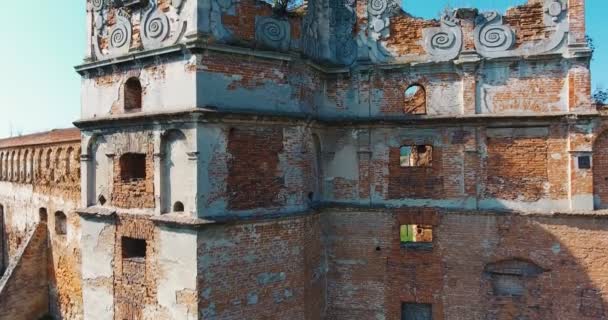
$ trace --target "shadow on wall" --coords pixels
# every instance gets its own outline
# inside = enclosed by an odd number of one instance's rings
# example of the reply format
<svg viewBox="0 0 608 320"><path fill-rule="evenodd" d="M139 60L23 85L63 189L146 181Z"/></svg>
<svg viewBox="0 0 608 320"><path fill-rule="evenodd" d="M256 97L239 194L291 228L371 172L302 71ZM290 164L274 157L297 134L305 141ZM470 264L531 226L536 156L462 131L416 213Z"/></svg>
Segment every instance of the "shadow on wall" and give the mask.
<svg viewBox="0 0 608 320"><path fill-rule="evenodd" d="M608 244L608 219L595 219L587 217L543 217L485 214L445 213L426 221L429 217L421 214L409 222L402 219L405 224L415 223L434 226L432 248L402 246L399 232L400 217L381 212L341 213L329 213L324 216L324 236L326 243L328 262L328 318L369 319L404 319L404 312L420 311L422 315L431 308L432 319L472 319L476 320L607 319L608 281L605 275L605 266L608 262L604 249Z"/></svg>

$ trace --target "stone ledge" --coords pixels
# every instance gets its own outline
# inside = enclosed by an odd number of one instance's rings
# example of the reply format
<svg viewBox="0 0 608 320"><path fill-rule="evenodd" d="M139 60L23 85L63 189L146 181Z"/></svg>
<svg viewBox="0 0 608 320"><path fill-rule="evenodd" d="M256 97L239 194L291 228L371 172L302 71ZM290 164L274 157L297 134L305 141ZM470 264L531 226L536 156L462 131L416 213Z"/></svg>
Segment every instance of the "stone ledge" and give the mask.
<svg viewBox="0 0 608 320"><path fill-rule="evenodd" d="M198 218L186 216L182 213L169 213L167 214L151 216L150 220L157 224L173 226L196 228L212 224L216 224L218 221L209 220Z"/></svg>
<svg viewBox="0 0 608 320"><path fill-rule="evenodd" d="M114 219L117 214L116 210L112 208L94 206L92 207L76 209L76 213L85 218L110 219Z"/></svg>

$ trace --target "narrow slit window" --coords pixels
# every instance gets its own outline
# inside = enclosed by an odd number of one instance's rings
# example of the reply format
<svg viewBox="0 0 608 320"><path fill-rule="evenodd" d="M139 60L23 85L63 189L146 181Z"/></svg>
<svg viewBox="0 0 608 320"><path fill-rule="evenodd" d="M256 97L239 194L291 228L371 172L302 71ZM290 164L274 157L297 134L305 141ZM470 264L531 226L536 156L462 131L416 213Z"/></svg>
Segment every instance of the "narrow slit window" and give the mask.
<svg viewBox="0 0 608 320"><path fill-rule="evenodd" d="M65 213L61 211L59 211L55 213L55 231L57 235L63 235L67 234L67 219Z"/></svg>
<svg viewBox="0 0 608 320"><path fill-rule="evenodd" d="M47 209L45 208L40 208L39 211L39 216L40 222L44 222L46 223L48 219Z"/></svg>
<svg viewBox="0 0 608 320"><path fill-rule="evenodd" d="M402 146L400 149L400 167L428 167L432 166L433 156L433 147L429 145L417 145L413 146Z"/></svg>

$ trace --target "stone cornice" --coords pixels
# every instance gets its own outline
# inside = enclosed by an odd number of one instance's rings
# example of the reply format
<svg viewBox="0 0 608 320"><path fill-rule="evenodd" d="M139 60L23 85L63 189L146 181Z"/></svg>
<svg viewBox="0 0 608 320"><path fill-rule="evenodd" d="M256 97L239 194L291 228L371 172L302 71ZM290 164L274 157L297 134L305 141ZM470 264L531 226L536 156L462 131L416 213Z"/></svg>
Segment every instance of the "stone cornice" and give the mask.
<svg viewBox="0 0 608 320"><path fill-rule="evenodd" d="M81 76L107 69L111 71L118 65L141 65L158 57L184 56L208 51L238 55L289 62L300 61L305 63L313 69L326 74L336 74L349 73L355 71L413 69L417 70L434 69L441 67L436 72L445 72L447 68L454 70L466 63L472 63L476 64L486 61L496 62L553 60L590 59L591 51L585 46L572 47L568 54L556 53L546 53L530 55L489 58L485 58L478 55L471 61L471 52L463 52L455 59L443 62L430 61L426 62L392 63L374 63L362 61L349 67L343 67L318 63L310 59L306 59L298 52L280 53L282 52L269 51L234 45L214 44L207 43L204 38L194 38L186 43L150 50L131 53L121 56L93 62L86 62L74 68Z"/></svg>
<svg viewBox="0 0 608 320"><path fill-rule="evenodd" d="M98 128L134 126L153 126L158 124L175 123L229 123L284 124L288 123L295 124L301 123L306 124L314 123L318 125L331 126L402 126L431 125L452 126L475 125L491 126L501 124L506 126L539 125L553 123L557 121L587 121L591 119L602 117L597 111L572 113L566 112L561 112L537 114L486 114L464 115L426 116L413 116L409 115L389 117L346 118L319 116L297 113L278 113L262 112L253 110L247 111L219 111L212 108L191 108L179 111L169 112L146 113L130 114L107 117L99 117L91 119L84 119L74 122L75 127L85 130L93 130Z"/></svg>

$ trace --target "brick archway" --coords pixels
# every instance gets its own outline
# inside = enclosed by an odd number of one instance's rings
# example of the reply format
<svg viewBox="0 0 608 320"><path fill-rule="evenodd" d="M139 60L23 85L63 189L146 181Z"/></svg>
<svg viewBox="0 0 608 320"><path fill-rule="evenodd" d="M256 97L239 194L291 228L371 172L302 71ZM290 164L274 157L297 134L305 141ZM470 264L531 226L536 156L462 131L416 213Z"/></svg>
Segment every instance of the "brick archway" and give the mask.
<svg viewBox="0 0 608 320"><path fill-rule="evenodd" d="M608 131L605 131L598 136L594 144L593 157L593 180L594 202L595 209L604 209L608 208Z"/></svg>

